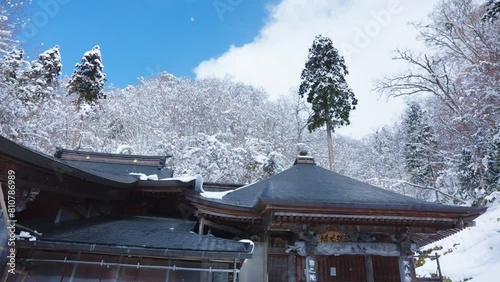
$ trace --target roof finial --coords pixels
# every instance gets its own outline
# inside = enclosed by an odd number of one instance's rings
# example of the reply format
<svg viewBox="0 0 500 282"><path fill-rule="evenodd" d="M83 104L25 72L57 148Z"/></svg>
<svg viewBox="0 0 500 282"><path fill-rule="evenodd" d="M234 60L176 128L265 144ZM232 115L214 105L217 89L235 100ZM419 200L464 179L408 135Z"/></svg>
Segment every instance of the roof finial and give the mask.
<svg viewBox="0 0 500 282"><path fill-rule="evenodd" d="M297 164L310 164L315 165L314 157L308 156L308 152L306 150L302 150L299 152L299 156L297 157L295 162L294 165Z"/></svg>

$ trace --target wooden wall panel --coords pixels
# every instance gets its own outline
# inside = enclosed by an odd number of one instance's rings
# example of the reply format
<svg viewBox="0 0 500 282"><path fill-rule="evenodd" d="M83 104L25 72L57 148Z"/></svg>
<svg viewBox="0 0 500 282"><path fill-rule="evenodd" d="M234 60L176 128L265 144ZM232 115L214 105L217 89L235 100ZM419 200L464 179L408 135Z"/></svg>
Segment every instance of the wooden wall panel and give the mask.
<svg viewBox="0 0 500 282"><path fill-rule="evenodd" d="M316 260L318 264L318 281L323 281L328 282L332 281L353 282L366 282L366 272L364 256L344 255L342 256L316 256ZM330 276L330 269L335 266L336 272L336 276Z"/></svg>
<svg viewBox="0 0 500 282"><path fill-rule="evenodd" d="M375 282L400 282L399 265L398 258L396 257L372 256L372 261L374 272L374 276Z"/></svg>
<svg viewBox="0 0 500 282"><path fill-rule="evenodd" d="M318 281L325 282L365 282L367 277L366 272L365 257L357 255L349 255L335 256L316 256ZM398 258L394 257L372 256L372 260L375 282L400 282L399 272ZM268 255L268 273L270 282L279 282L288 281L288 255ZM300 282L305 281L304 268L305 270L305 257L296 256L296 276L295 281ZM330 270L334 266L336 270L336 276L331 276Z"/></svg>
<svg viewBox="0 0 500 282"><path fill-rule="evenodd" d="M304 269L306 269L306 258L301 256L296 256L296 281L298 282L302 282L306 281L305 273Z"/></svg>
<svg viewBox="0 0 500 282"><path fill-rule="evenodd" d="M268 258L268 274L269 282L284 282L288 281L288 255L269 255Z"/></svg>

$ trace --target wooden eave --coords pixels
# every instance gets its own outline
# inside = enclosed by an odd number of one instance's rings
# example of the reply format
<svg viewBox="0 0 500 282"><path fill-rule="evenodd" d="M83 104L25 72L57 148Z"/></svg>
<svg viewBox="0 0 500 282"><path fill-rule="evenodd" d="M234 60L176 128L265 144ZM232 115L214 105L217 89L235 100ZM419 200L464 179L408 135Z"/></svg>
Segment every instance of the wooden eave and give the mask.
<svg viewBox="0 0 500 282"><path fill-rule="evenodd" d="M401 214L382 215L378 214L374 215L360 213L356 214L343 214L302 212L272 212L272 222L283 223L295 222L296 223L315 223L339 225L356 225L379 226L402 226L416 230L429 227L436 228L436 230L455 229L461 229L475 225L474 221L461 217L454 216L444 217L441 215L434 215L430 214L422 216L417 216L409 214L399 213Z"/></svg>
<svg viewBox="0 0 500 282"><path fill-rule="evenodd" d="M354 211L360 211L364 213L376 214L377 213L385 214L392 211L394 212L414 214L441 214L447 216L455 214L456 215L460 215L459 217L479 216L486 211L487 207L472 207L450 206L441 205L427 206L423 205L419 206L411 205L377 204L343 203L316 203L312 204L308 203L304 203L290 202L285 200L269 199L260 199L260 210L272 209L276 211L281 210L285 211L290 210L322 210L320 211L331 210L336 212L343 211L347 211L350 215Z"/></svg>
<svg viewBox="0 0 500 282"><path fill-rule="evenodd" d="M262 214L250 208L228 205L223 203L211 201L194 194L189 194L185 196L195 207L199 216L210 218L222 219L230 221L253 222L262 220Z"/></svg>
<svg viewBox="0 0 500 282"><path fill-rule="evenodd" d="M164 194L179 193L183 193L187 190L192 190L194 186L194 180L189 182L184 182L177 180L139 180L134 188L132 188L132 191L147 194Z"/></svg>
<svg viewBox="0 0 500 282"><path fill-rule="evenodd" d="M195 203L191 203L196 207L198 216L206 218L210 218L221 219L228 221L249 222L258 222L262 220L262 216L253 212L249 211L233 210L220 210L215 207L203 206Z"/></svg>
<svg viewBox="0 0 500 282"><path fill-rule="evenodd" d="M235 206L203 198L197 195L193 195L188 198L198 210L199 215L208 217L233 221L240 221L244 222L262 220L269 214L271 222L321 223L326 224L384 225L401 225L409 227L435 227L439 229L460 229L474 225L473 220L487 209L485 208L477 208L451 207L426 211L418 208L397 209L401 207L382 205L327 205L323 204L309 205L274 203L270 201L261 201L263 207L259 210L243 207Z"/></svg>
<svg viewBox="0 0 500 282"><path fill-rule="evenodd" d="M171 155L157 156L131 155L120 154L116 154L93 152L89 152L70 150L59 148L57 148L55 155L58 159L86 162L98 162L110 164L132 164L136 165L158 167L160 168L165 167L166 158L172 157Z"/></svg>
<svg viewBox="0 0 500 282"><path fill-rule="evenodd" d="M377 221L377 220L398 222L398 220L402 222L451 222L461 220L465 224L474 222L472 221L487 210L484 208L454 207L444 206L440 208L425 210L421 208L415 208L403 206L378 205L340 204L328 204L308 205L276 203L269 201L265 204L264 200L265 205L262 210L263 213L272 213L279 216L283 219L292 217L301 220L309 218L311 220L325 220L330 218L334 218L356 220L366 220Z"/></svg>
<svg viewBox="0 0 500 282"><path fill-rule="evenodd" d="M183 250L177 249L167 249L140 247L133 247L106 245L56 241L37 241L33 242L26 240L16 241L17 246L21 249L40 250L48 250L52 251L57 250L79 252L85 252L98 254L117 255L126 255L145 256L159 258L192 259L196 260L205 259L217 259L223 261L232 261L236 259L240 260L252 258L252 253L235 252Z"/></svg>
<svg viewBox="0 0 500 282"><path fill-rule="evenodd" d="M268 231L291 231L302 230L304 223L326 231L336 226L353 231L359 231L379 233L396 234L409 232L413 241L420 247L442 239L458 232L467 227L476 225L473 220L483 213L487 208L446 207L429 210L424 210L420 208L408 207L404 209L398 206L380 205L349 205L345 204L335 205L320 204L316 205L265 201L260 200L261 208L257 210L251 208L229 205L221 202L203 198L196 194L187 196L197 210L198 216L228 222L260 222L266 225Z"/></svg>
<svg viewBox="0 0 500 282"><path fill-rule="evenodd" d="M74 196L81 196L89 198L109 200L124 199L128 197L128 187L132 187L133 183L119 183L113 182L116 187L105 185L112 182L92 175L86 172L81 171L63 164L54 162L52 167L49 168L27 163L5 155L0 155L0 181L7 182L7 170L13 170L16 174L15 182L17 188L32 189L37 189ZM73 175L75 172L82 176L87 176L102 180L103 184L87 181Z"/></svg>

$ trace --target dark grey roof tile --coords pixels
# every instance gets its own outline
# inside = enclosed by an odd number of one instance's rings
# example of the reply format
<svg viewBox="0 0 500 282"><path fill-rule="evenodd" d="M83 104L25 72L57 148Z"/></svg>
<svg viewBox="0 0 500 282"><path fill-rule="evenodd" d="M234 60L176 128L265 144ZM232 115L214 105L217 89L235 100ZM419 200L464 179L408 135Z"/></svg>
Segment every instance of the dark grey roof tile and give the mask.
<svg viewBox="0 0 500 282"><path fill-rule="evenodd" d="M277 201L294 205L341 205L346 206L359 205L383 207L398 207L404 209L437 209L451 207L418 199L403 195L353 179L312 164L295 164L290 168L267 179L241 188L227 194L220 200L212 200L230 205L260 209L259 204L264 201ZM459 207L452 207L459 210Z"/></svg>
<svg viewBox="0 0 500 282"><path fill-rule="evenodd" d="M208 235L201 235L191 232L195 222L164 218L138 217L125 217L123 218L103 218L91 219L74 222L60 226L51 231L44 233L43 229L37 230L45 234L39 238L42 241L53 241L117 246L138 247L182 250L203 251L238 252L247 252L246 248L243 243L231 240L219 238Z"/></svg>

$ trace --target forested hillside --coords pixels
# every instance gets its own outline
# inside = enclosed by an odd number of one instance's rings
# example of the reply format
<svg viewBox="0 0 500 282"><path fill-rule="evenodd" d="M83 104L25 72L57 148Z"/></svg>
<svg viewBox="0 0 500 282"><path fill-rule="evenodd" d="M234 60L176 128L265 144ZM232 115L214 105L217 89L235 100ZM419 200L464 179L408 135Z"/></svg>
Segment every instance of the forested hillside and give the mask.
<svg viewBox="0 0 500 282"><path fill-rule="evenodd" d="M0 135L49 154L53 153L56 146L72 149L131 154L172 154L170 165L177 175L201 174L206 181L241 183L249 183L268 177L291 165L299 150L307 149L320 165L328 167L328 152L324 129L309 134L306 123L311 113L310 105L293 90L278 99L271 101L263 90L226 79L208 79L198 80L176 77L166 72L161 72L122 89L105 84L105 51L96 46L84 55L70 78L60 78L62 67L59 46L50 48L33 61L26 60L21 44L15 40L17 10L4 6L0 19ZM484 197L499 189L500 165L500 42L498 1L479 5L467 0L448 0L441 3L429 18L414 26L420 31L420 39L428 46L424 54L409 50L395 50L395 58L408 64L408 72L392 75L373 86L383 95L408 97L407 110L398 122L368 134L361 140L334 135L335 167L338 172L391 190L429 200L456 204L465 203L483 204Z"/></svg>

